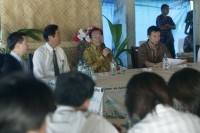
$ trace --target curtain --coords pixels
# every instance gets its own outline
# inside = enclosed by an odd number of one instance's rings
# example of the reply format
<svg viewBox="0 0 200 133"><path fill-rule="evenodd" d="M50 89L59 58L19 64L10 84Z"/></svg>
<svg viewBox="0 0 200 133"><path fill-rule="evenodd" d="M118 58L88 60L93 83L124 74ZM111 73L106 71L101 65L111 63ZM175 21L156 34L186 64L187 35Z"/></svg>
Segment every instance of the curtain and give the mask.
<svg viewBox="0 0 200 133"><path fill-rule="evenodd" d="M136 31L136 44L139 45L139 41L147 40L147 28L152 25L156 25L156 17L161 14L161 10L160 8L162 4L168 4L169 6L169 12L168 16L169 16L172 18L176 25L176 29L172 31L175 39L175 47L176 53L178 50L178 41L180 38L184 38L186 36L184 33L185 23L184 23L187 12L190 10L190 1L188 0L135 0L136 8L135 6L135 11Z"/></svg>

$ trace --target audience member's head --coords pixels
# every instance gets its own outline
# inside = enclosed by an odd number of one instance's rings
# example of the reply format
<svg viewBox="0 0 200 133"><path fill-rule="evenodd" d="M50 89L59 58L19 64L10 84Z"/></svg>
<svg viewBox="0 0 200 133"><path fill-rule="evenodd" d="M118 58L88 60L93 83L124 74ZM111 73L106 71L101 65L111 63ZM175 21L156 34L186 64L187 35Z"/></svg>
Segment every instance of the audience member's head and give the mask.
<svg viewBox="0 0 200 133"><path fill-rule="evenodd" d="M44 133L45 129L45 125L44 123L45 117L47 113L52 111L55 109L53 95L51 91L44 83L40 82L33 77L32 75L28 75L21 73L12 73L14 74L7 75L0 79L0 132L3 133Z"/></svg>
<svg viewBox="0 0 200 133"><path fill-rule="evenodd" d="M127 85L127 88L125 96L125 105L129 114L129 115L131 118L135 115L142 119L146 116L146 114L154 111L157 104L170 105L172 104L171 98L169 96L168 89L166 84L163 78L156 74L154 73L144 72L133 76L130 80Z"/></svg>
<svg viewBox="0 0 200 133"><path fill-rule="evenodd" d="M71 71L72 72L65 73L60 75L57 80L55 91L55 96L56 104L61 105L67 106L71 106L77 108L81 110L87 110L90 100L92 97L94 92L94 88L95 84L93 80L89 77L81 72Z"/></svg>
<svg viewBox="0 0 200 133"><path fill-rule="evenodd" d="M19 32L14 32L10 34L7 39L7 46L9 50L14 51L17 55L21 56L27 53L28 49L27 39L25 33Z"/></svg>
<svg viewBox="0 0 200 133"><path fill-rule="evenodd" d="M173 98L174 98L180 102L184 109L190 112L199 116L200 118L200 72L194 69L190 68L184 68L174 73L170 79L168 84L170 92ZM174 106L175 108L177 107L175 106ZM177 108L178 110L180 109L178 108Z"/></svg>
<svg viewBox="0 0 200 133"><path fill-rule="evenodd" d="M0 54L0 76L1 76L11 73L18 71L22 71L23 70L21 65L20 64L14 57L9 54Z"/></svg>

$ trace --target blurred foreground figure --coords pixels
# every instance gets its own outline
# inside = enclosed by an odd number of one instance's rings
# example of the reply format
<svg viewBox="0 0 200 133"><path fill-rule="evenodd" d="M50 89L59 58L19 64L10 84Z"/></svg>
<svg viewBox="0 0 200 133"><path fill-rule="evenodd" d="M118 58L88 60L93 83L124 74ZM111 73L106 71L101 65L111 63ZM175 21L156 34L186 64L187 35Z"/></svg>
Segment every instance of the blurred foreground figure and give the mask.
<svg viewBox="0 0 200 133"><path fill-rule="evenodd" d="M57 110L52 114L48 115L46 122L47 126L47 133L118 133L114 126L105 119L102 117L92 113L88 112L87 111L89 104L94 92L94 88L95 84L94 82L91 78L84 74L79 72L75 72L71 71L72 72L65 73L60 75L57 80L55 91L55 98L57 106Z"/></svg>
<svg viewBox="0 0 200 133"><path fill-rule="evenodd" d="M190 68L186 68L182 69L173 74L169 81L168 85L169 87L170 92L173 98L174 106L177 110L182 111L190 112L200 117L200 72L194 69Z"/></svg>
<svg viewBox="0 0 200 133"><path fill-rule="evenodd" d="M129 82L128 82L125 99L125 103L126 107L131 119L132 123L131 127L128 131L128 133L200 133L200 119L196 116L192 114L178 111L171 107L172 103L172 99L169 95L168 89L166 84L163 78L161 78L158 74L145 72L133 76Z"/></svg>
<svg viewBox="0 0 200 133"><path fill-rule="evenodd" d="M7 75L0 79L0 133L45 133L45 118L46 114L54 110L55 106L54 105L54 101L52 93L48 87L44 84L36 80L33 76L24 74L22 73L12 73L14 74Z"/></svg>

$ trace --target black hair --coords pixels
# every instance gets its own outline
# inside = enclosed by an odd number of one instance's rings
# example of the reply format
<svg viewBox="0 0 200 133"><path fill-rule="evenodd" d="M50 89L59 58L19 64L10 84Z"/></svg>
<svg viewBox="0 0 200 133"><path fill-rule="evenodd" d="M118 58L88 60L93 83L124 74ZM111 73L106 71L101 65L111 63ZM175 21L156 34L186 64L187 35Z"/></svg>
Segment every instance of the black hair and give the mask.
<svg viewBox="0 0 200 133"><path fill-rule="evenodd" d="M161 11L166 8L169 8L169 5L165 4L162 4L161 9Z"/></svg>
<svg viewBox="0 0 200 133"><path fill-rule="evenodd" d="M150 36L152 32L160 32L160 29L156 26L150 26L147 30L147 35L149 35Z"/></svg>
<svg viewBox="0 0 200 133"><path fill-rule="evenodd" d="M33 75L26 74L19 72L15 73L13 73L5 76L1 78L0 83L0 132L3 133L25 133L31 130L36 130L40 128L44 122L46 114L54 110L55 108L54 100L53 95L49 87L48 87L43 83L35 79Z"/></svg>
<svg viewBox="0 0 200 133"><path fill-rule="evenodd" d="M101 35L103 35L103 31L99 28L92 28L89 32L89 37L92 38L92 33L95 31L100 31L101 33Z"/></svg>
<svg viewBox="0 0 200 133"><path fill-rule="evenodd" d="M22 43L24 40L24 38L22 37L26 36L26 34L21 32L14 32L10 34L7 39L7 46L9 50L13 50L16 44L18 43Z"/></svg>
<svg viewBox="0 0 200 133"><path fill-rule="evenodd" d="M12 73L18 71L23 71L23 69L21 65L14 57L9 54L0 54L0 76L7 75L7 74Z"/></svg>
<svg viewBox="0 0 200 133"><path fill-rule="evenodd" d="M139 119L143 119L146 115L154 110L156 105L159 104L167 105L171 105L172 103L171 96L170 98L166 83L163 78L158 75L154 73L146 72L144 72L133 76L130 80L127 85L127 89L125 95L125 104L130 117L133 117L134 114L138 115L141 118Z"/></svg>
<svg viewBox="0 0 200 133"><path fill-rule="evenodd" d="M184 68L174 73L171 77L168 83L169 89L172 96L174 98L181 102L182 106L187 110L194 114L198 115L200 118L200 73L199 71L192 68Z"/></svg>
<svg viewBox="0 0 200 133"><path fill-rule="evenodd" d="M48 36L53 36L54 37L56 33L56 31L58 28L58 26L53 24L50 24L52 25L47 25L49 26L45 27L43 35L43 39L44 38L47 43L48 41Z"/></svg>
<svg viewBox="0 0 200 133"><path fill-rule="evenodd" d="M91 78L81 72L71 71L70 72L62 74L58 77L55 90L55 99L57 104L60 105L64 105L76 107L80 107L87 99L91 99L92 95L93 97L95 83L94 82Z"/></svg>

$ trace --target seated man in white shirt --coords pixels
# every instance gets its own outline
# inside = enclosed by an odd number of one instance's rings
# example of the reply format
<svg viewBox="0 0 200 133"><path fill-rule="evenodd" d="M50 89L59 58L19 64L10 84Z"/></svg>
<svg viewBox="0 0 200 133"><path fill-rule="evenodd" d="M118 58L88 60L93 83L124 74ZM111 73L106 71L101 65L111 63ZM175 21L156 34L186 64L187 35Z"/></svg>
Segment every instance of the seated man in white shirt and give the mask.
<svg viewBox="0 0 200 133"><path fill-rule="evenodd" d="M11 51L10 54L11 55L17 60L18 60L22 67L24 71L28 71L28 66L27 64L22 57L22 56L26 54L28 50L28 46L26 36L24 33L18 32L14 32L10 34L7 39L7 46L10 51Z"/></svg>
<svg viewBox="0 0 200 133"><path fill-rule="evenodd" d="M200 119L196 116L188 112L182 112L175 110L172 106L172 99L169 93L169 90L163 78L158 75L154 73L147 72L143 72L135 75L131 78L127 86L125 97L125 104L130 117L132 122L131 126L127 133L200 133Z"/></svg>
<svg viewBox="0 0 200 133"><path fill-rule="evenodd" d="M84 74L80 72L75 72L70 71L72 72L65 73L59 76L57 79L56 87L54 91L55 99L57 105L57 109L54 113L47 116L46 123L47 129L47 133L118 133L118 132L115 127L104 118L95 114L88 112L87 111L89 104L94 92L94 88L95 84L93 80L91 78Z"/></svg>
<svg viewBox="0 0 200 133"><path fill-rule="evenodd" d="M46 43L35 50L33 57L33 71L35 76L45 81L49 79L57 77L59 74L65 72L70 71L69 65L68 62L66 55L64 51L61 47L58 46L61 42L60 32L58 26L56 25L48 25L44 30L43 36L46 42ZM55 51L57 62L57 67L53 62L53 58L54 52L53 54L54 49Z"/></svg>

